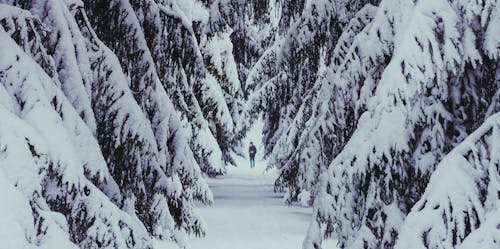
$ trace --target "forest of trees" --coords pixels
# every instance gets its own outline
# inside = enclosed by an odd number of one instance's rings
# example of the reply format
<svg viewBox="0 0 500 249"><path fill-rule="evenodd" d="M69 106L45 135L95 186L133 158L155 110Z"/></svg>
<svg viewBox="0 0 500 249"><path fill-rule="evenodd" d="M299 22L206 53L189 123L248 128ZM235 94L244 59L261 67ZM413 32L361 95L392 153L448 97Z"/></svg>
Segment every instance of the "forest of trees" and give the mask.
<svg viewBox="0 0 500 249"><path fill-rule="evenodd" d="M235 163L234 157L244 153L242 139L257 119L264 121L263 142L269 167L280 171L274 186L276 192L283 192L286 204L300 203L313 208L313 215L303 245L303 249L320 249L323 240L334 237L341 248L358 249L397 248L459 249L500 248L500 6L497 0L75 0L0 0L0 193L2 197L0 239L7 248L152 248L154 240L171 240L183 248L190 236L204 236L207 231L203 218L196 211L195 203L210 205L214 199L205 178L225 174Z"/></svg>

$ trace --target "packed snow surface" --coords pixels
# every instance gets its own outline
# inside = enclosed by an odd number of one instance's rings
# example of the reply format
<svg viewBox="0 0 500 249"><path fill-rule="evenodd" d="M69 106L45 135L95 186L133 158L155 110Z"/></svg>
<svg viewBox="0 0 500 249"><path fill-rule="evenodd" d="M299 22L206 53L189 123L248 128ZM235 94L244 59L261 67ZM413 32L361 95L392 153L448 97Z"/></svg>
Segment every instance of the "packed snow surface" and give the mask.
<svg viewBox="0 0 500 249"><path fill-rule="evenodd" d="M277 171L266 171L267 161L262 158L263 146L260 142L262 125L260 121L249 133L244 143L247 148L251 140L257 145L256 168L250 168L249 158L235 157L238 167L229 167L226 175L207 180L214 195L214 204L210 206L201 206L197 208L207 224L207 234L205 238L194 238L187 242L187 249L300 249L312 215L312 208L297 206L286 206L283 202L283 194L274 193L274 182L277 177ZM173 249L179 247L171 242L157 242L154 249ZM325 241L322 249L337 249L335 241Z"/></svg>

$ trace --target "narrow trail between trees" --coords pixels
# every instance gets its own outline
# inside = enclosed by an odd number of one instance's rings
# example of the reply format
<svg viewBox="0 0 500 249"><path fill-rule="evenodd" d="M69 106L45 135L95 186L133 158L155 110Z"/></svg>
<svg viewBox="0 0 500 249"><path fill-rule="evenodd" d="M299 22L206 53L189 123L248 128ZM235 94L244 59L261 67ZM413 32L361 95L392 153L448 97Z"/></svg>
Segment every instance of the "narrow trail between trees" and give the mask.
<svg viewBox="0 0 500 249"><path fill-rule="evenodd" d="M250 168L249 160L241 157L235 157L237 167L229 166L227 175L206 179L214 195L214 204L210 206L199 206L197 209L207 224L207 234L205 238L195 238L188 240L187 249L300 249L308 228L313 208L298 206L286 206L283 202L283 194L274 193L274 182L277 177L277 171L265 171L268 162L262 159L263 144L257 143L256 168ZM263 126L259 124L248 133L248 137L243 141L247 147L253 137L253 143L260 141L260 132ZM159 242L154 249L169 249L178 247L170 243ZM324 244L324 249L336 249L335 243L331 240Z"/></svg>
<svg viewBox="0 0 500 249"><path fill-rule="evenodd" d="M208 181L214 194L215 204L210 207L204 207L199 209L207 224L208 229L206 238L199 240L193 240L188 247L194 249L208 248L221 249L229 248L234 249L265 249L288 248L300 248L301 244L309 223L311 212L309 208L299 207L287 207L283 205L281 195L273 192L274 174L268 173L262 174L263 164L257 162L257 168L250 170L248 165L241 165L237 168L233 169L225 176Z"/></svg>

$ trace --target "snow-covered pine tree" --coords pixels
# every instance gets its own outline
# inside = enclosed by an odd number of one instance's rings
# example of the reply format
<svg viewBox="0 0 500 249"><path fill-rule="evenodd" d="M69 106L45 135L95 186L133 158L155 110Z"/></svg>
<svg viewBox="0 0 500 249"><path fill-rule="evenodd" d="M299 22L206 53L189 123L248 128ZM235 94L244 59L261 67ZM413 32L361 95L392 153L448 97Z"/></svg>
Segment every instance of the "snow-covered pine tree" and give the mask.
<svg viewBox="0 0 500 249"><path fill-rule="evenodd" d="M471 133L480 125L482 120L500 109L500 92L499 87L500 73L499 68L500 62L498 61L499 53L498 49L500 45L500 34L494 30L496 25L500 24L498 6L497 1L488 0L481 3L471 3L465 0L460 0L453 4L453 6L461 16L465 19L458 23L458 29L463 35L464 56L470 58L463 63L463 73L458 75L454 75L449 79L450 97L446 104L447 109L451 112L456 119L457 124L452 128L454 133L459 134L454 136L450 142L455 145L462 141L467 135Z"/></svg>
<svg viewBox="0 0 500 249"><path fill-rule="evenodd" d="M281 14L280 19L279 30L283 30L288 22L288 27L275 39L275 43L267 49L257 63L251 70L245 84L249 91L255 91L249 96L249 101L242 114L240 121L237 126L237 133L245 132L251 125L255 113L263 113L265 123L264 134L265 154L270 155L278 140L286 131L295 118L302 104L302 100L311 90L316 82L322 59L328 59L344 27L348 24L349 20L367 1L326 1L279 1Z"/></svg>
<svg viewBox="0 0 500 249"><path fill-rule="evenodd" d="M75 108L94 134L96 127L90 101L90 70L86 56L85 49L85 45L74 20L68 10L64 1L58 1L52 0L48 1L42 0L1 0L11 5L15 5L30 11L33 15L37 16L47 29L53 32L47 32L48 36L43 38L42 42L48 53L53 59L62 89Z"/></svg>
<svg viewBox="0 0 500 249"><path fill-rule="evenodd" d="M168 197L167 193L179 191L179 187L174 185L173 181L169 181L166 174L166 165L159 162L160 157L157 144L150 123L135 100L127 84L127 80L120 67L118 61L111 51L104 46L92 32L85 20L84 13L80 9L76 13L79 17L81 26L85 33L93 75L92 88L92 101L97 123L97 138L100 144L102 152L108 163L108 167L119 185L125 200L120 204L123 209L137 214L150 233L161 238L171 238L174 228L174 221L170 214L167 202Z"/></svg>
<svg viewBox="0 0 500 249"><path fill-rule="evenodd" d="M441 161L432 176L425 192L422 197L412 209L405 221L395 247L396 249L429 248L441 249L458 248L496 248L500 246L499 220L500 200L498 196L500 192L500 142L500 112L490 117L474 132L470 135ZM479 242L478 247L470 246ZM463 243L463 247L459 247Z"/></svg>
<svg viewBox="0 0 500 249"><path fill-rule="evenodd" d="M69 129L75 131L75 137L72 141L80 153L85 175L90 179L117 205L132 214L138 213L141 220L152 235L167 239L172 237L181 245L186 233L204 234L204 224L194 212L194 198L206 203L212 200L211 194L201 175L175 111L165 91L157 79L145 92L155 105L151 122L145 117L132 95L128 95L128 81L114 55L98 39L86 19L80 3L68 2L69 10L63 2L52 1L51 4L41 5L47 13L57 14L64 13L65 19L58 17L51 17L60 21L57 26L53 26L50 30L29 12L5 5L5 15L1 15L2 24L24 49L52 76L55 85L61 87L55 65L49 50L40 41L46 39L45 34L57 31L67 26L64 22L72 23L72 31L78 40L78 58L78 63L89 66L93 114L99 115L97 130L93 130L102 146L89 143L95 138L80 130L88 127L72 127L71 119L65 119ZM33 9L40 8L37 3L23 2L18 4ZM130 165L128 178L122 177L128 170L117 169L115 166ZM112 165L112 175L117 178L118 186L109 173L107 167ZM137 208L133 205L136 198L138 204L146 206ZM119 146L123 150L118 150L109 144ZM78 25L80 25L86 37L81 34ZM62 59L73 54L70 50ZM106 162L102 156L101 149L105 152ZM77 16L78 23L72 18L73 14ZM71 64L60 61L69 68ZM54 105L58 104L59 99L55 99ZM136 164L144 159L146 163ZM72 44L66 44L69 49ZM78 72L78 68L71 71ZM115 122L120 119L124 122Z"/></svg>
<svg viewBox="0 0 500 249"><path fill-rule="evenodd" d="M187 120L193 128L193 138L197 139L196 151L201 154L197 156L203 171L210 175L225 174L227 164L235 164L230 154L234 145L233 132L233 120L227 102L234 100L225 98L219 83L207 72L193 26L195 22L202 26L206 21L207 12L198 1L163 1L144 3L132 1L138 17L145 17L140 20L144 30L146 39L150 48L158 70L160 78L170 96L183 96L176 106L184 113L191 113ZM238 99L238 95L233 95L234 99ZM203 130L195 127L202 126ZM188 102L183 103L182 99Z"/></svg>
<svg viewBox="0 0 500 249"><path fill-rule="evenodd" d="M48 54L48 50L41 41L47 36L48 29L37 16L26 10L11 6L2 4L3 9L5 10L4 15L0 15L0 20L4 29L16 42L27 53L35 60L52 79L57 86L61 87L57 70L53 57ZM84 165L97 165L102 172L96 172L91 168L86 168L87 177L92 180L98 186L102 186L102 191L107 191L107 189L117 189L116 186L105 186L104 180L109 174L106 166L104 160L96 160L100 157L88 157L84 154L82 158L90 161L84 161ZM80 131L81 127L75 128L75 139L72 141L81 148L80 152L92 154L100 155L100 149L96 146L89 146L89 137L81 136L77 135L85 132ZM109 196L113 199L116 192L111 191ZM95 120L90 119L87 123L95 124ZM92 124L88 129L94 129ZM94 133L96 131L90 130Z"/></svg>
<svg viewBox="0 0 500 249"><path fill-rule="evenodd" d="M380 75L380 69L373 64L385 62L382 51L366 49L376 43L381 43L381 39L367 39L368 35L364 36L358 35L373 18L376 8L372 5L368 4L354 16L338 40L331 58L323 59L315 85L304 98L303 102L292 123L285 133L280 137L271 155L269 165L280 169L281 174L274 186L279 190L286 188L286 202L300 201L304 206L310 204L314 199L316 185L319 175L326 167L347 141L355 128L358 114L364 107L362 99L367 98L373 85L367 84Z"/></svg>
<svg viewBox="0 0 500 249"><path fill-rule="evenodd" d="M134 99L127 99L126 88L119 89L119 85L106 79L99 78L101 72L94 68L93 72L99 75L93 80L87 79L91 84L93 102L92 119L95 112L103 116L99 117L99 127L95 132L110 171L121 190L122 199L117 205L132 214L139 210L138 216L151 233L160 222L167 223L165 228L158 230L173 231L173 224L169 225L167 219L162 220L157 217L150 217L155 213L149 211L155 202L153 195L158 192L166 192L166 176L159 167L157 146L149 124L139 108L133 109L135 103ZM48 42L49 52L63 50L61 55L50 54L54 58L58 58L60 64L64 66L65 70L71 72L79 72L79 64L86 65L90 74L90 62L83 37L74 18L64 2L56 1L50 1L50 3L43 5L42 10L38 9L39 3L35 2L24 2L25 6L35 11L52 13L54 17L50 15L44 15L47 20L55 19L55 25L50 26L51 32L50 38L55 33L62 32L61 37L56 36L54 44L61 44L67 48L66 50L57 47L51 50L52 43ZM64 36L66 26L72 26L71 32L65 41ZM157 207L159 213L168 213L168 206ZM59 73L60 81L65 81L67 74ZM106 83L119 91L115 93L110 90ZM78 46L78 54L70 49ZM72 91L79 88L70 86L67 90ZM78 55L81 59L77 62L73 55ZM120 133L112 132L119 129ZM95 119L90 122L95 125ZM69 63L64 61L68 57ZM113 96L125 97L121 99ZM79 7L73 4L72 8Z"/></svg>
<svg viewBox="0 0 500 249"><path fill-rule="evenodd" d="M67 221L61 214L51 211L42 195L42 179L38 171L47 164L38 162L39 157L34 158L30 148L41 146L43 140L33 129L4 106L8 103L13 107L9 100L10 96L0 94L4 102L0 107L0 114L2 118L0 125L0 166L2 170L0 176L0 190L4 201L1 207L2 219L2 225L0 229L0 237L4 246L10 248L52 248L58 246L69 248L79 248L69 240ZM6 93L4 87L0 85L0 92Z"/></svg>
<svg viewBox="0 0 500 249"><path fill-rule="evenodd" d="M256 0L254 1L244 1L250 3L244 6L253 10L253 16L250 18L250 25L242 23L239 19L233 26L246 28L245 33L246 34L233 38L237 40L232 43L237 43L246 48L235 52L235 57L237 62L243 61L243 65L248 68L239 71L240 75L244 75L247 77L239 77L244 87L245 95L247 99L265 98L265 94L252 94L258 89L264 89L261 87L272 78L277 75L281 67L278 60L278 56L282 51L283 41L288 33L298 28L299 20L306 5L306 0L295 1L271 0ZM240 118L243 122L238 125L244 125L237 131L244 131L249 124L247 124L249 117L244 117ZM251 110L258 111L261 106L251 101L250 104ZM260 33L264 33L263 38L253 37L256 28ZM246 38L260 41L260 49L257 43L250 41L242 42ZM247 103L247 110L242 113L245 115L249 115L254 112L249 112ZM262 11L267 8L268 13L264 15ZM258 55L255 61L252 58ZM264 49L262 52L258 50ZM249 21L245 20L247 24Z"/></svg>
<svg viewBox="0 0 500 249"><path fill-rule="evenodd" d="M468 68L488 68L483 72L491 72L497 63L498 53L498 35L489 32L498 19L494 10L495 5L492 1L482 4L470 3L464 8L464 2L432 1L422 0L417 2L385 0L381 3L369 28L374 32L391 32L394 37L394 50L390 56L390 62L383 72L379 81L375 83L374 96L366 102L367 111L360 116L356 130L340 153L335 157L328 170L321 177L320 192L315 204L315 215L304 244L304 248L319 248L324 235L337 237L342 248L393 248L401 224L413 205L419 200L435 167L446 153L465 137L454 130L469 131L483 122L485 117L497 111L499 81L497 73L477 73L471 78ZM448 109L451 101L457 101L451 96L464 96L460 105L471 109L458 115L455 111ZM464 113L473 113L479 116L468 124L463 122ZM453 87L463 85L474 88L473 93L479 93L472 99L465 91L466 87ZM384 23L389 24L389 31L379 26ZM469 9L475 10L467 13Z"/></svg>
<svg viewBox="0 0 500 249"><path fill-rule="evenodd" d="M281 43L281 39L276 40L280 43L280 46L271 46L270 49L279 49L275 52L277 61L270 65L258 63L257 66L269 67L274 65L278 68L269 71L277 74L268 76L268 83L264 83L260 89L255 89L255 92L250 95L250 105L246 106L242 116L242 122L247 124L238 126L245 131L250 126L253 119L249 118L257 113L262 111L265 124L263 137L265 148L264 154L270 154L278 138L283 134L285 127L289 126L301 103L301 98L311 86L316 72L319 60L319 48L322 44L312 42L314 34L309 34L303 37L299 35L301 28L307 27L308 22L312 20L316 26L322 21L325 13L321 12L314 16L309 13L304 14L290 30L284 35L286 40ZM265 69L251 69L260 72L265 72ZM297 14L284 12L289 17ZM316 5L313 3L309 10L315 9ZM272 57L273 53L266 53L268 55ZM254 101L251 99L259 99L259 101ZM285 7L291 5L285 3ZM281 21L285 19L282 15ZM247 86L255 85L250 83Z"/></svg>
<svg viewBox="0 0 500 249"><path fill-rule="evenodd" d="M84 248L106 247L123 248L152 248L151 241L144 227L136 217L122 211L86 177L98 178L110 188L116 185L108 172L101 154L93 148L99 148L90 130L52 79L26 54L18 46L0 26L0 66L2 73L0 79L2 98L2 156L1 156L3 172L14 188L18 189L26 199L24 203L29 202L33 221L30 228L26 223L19 224L27 229L25 235L28 244L52 246L56 243L74 244ZM56 242L46 236L53 236L62 240Z"/></svg>
<svg viewBox="0 0 500 249"><path fill-rule="evenodd" d="M202 50L208 70L217 78L224 92L233 116L233 120L238 120L242 107L243 95L247 95L245 83L249 71L255 64L262 54L274 41L275 35L279 22L277 9L279 4L274 0L254 0L250 1L230 0L219 0L214 2L210 5L209 12L209 18L201 37Z"/></svg>
<svg viewBox="0 0 500 249"><path fill-rule="evenodd" d="M331 79L326 77L318 77L325 73L333 67L331 61L334 56L332 54L343 29L355 13L367 3L376 1L326 1L310 2L306 1L303 12L290 28L283 38L276 38L275 44L266 51L249 74L246 86L255 91L250 97L248 104L237 127L238 133L247 129L257 113L263 113L266 124L264 135L266 147L266 154L270 156L269 167L278 167L281 171L281 176L276 182L276 190L287 190L286 202L296 201L302 191L306 198L302 198L306 203L321 167L315 163L310 167L300 162L319 156L323 157L320 164L325 165L332 159L330 151L331 143L327 138L320 138L327 143L319 144L314 136L324 136L317 133L330 134L327 130L321 132L317 131L326 127L315 126L314 131L302 132L306 127L306 122L312 118L314 105L321 106L327 98L317 100L317 94L325 95L326 87L322 88L323 82L327 83ZM324 122L324 112L321 117L312 119L318 122ZM359 12L359 19L366 18L367 12ZM320 155L319 151L327 152L328 156ZM305 146L315 147L306 152ZM337 61L344 58L337 53ZM311 138L306 137L305 133L311 133ZM349 37L346 37L344 42L349 43ZM315 125L313 121L309 121L311 126Z"/></svg>
<svg viewBox="0 0 500 249"><path fill-rule="evenodd" d="M103 16L99 16L106 3L89 2L88 7L93 14L94 21L109 28L114 27L113 31L121 43L114 43L116 56L104 46L91 28L87 18L83 13L79 19L81 24L87 31L89 50L94 50L94 60L92 64L96 80L100 86L96 88L103 92L94 94L95 98L103 98L99 102L103 103L104 110L110 111L118 120L124 118L129 121L131 115L120 115L121 109L113 110L114 106L106 106L119 100L125 105L132 100L126 98L126 89L130 87L132 95L144 114L147 123L131 122L136 128L145 127L145 133L136 133L132 138L151 133L147 143L140 143L136 146L123 144L124 148L141 148L154 143L155 148L148 148L156 154L157 167L145 171L153 177L143 196L148 198L147 208L143 209L143 219L150 233L161 238L167 238L171 237L183 246L185 234L205 235L205 228L203 222L194 211L194 200L198 200L204 203L209 203L213 200L211 193L202 177L198 166L188 145L188 141L170 99L164 90L157 75L155 66L138 21L132 11L132 6L125 2L109 2L114 7ZM107 143L121 143L123 139L113 141L109 136L114 134L113 129L123 129L120 123L109 119L110 113L102 113L101 120L108 125L102 125L103 129L112 129L109 131L103 130L101 142L106 143L109 153L114 154L116 150L109 150L114 147ZM128 82L128 87L124 86L118 91L119 82ZM170 216L172 216L174 224L169 223ZM117 91L113 93L106 89L111 88ZM108 33L103 38L108 38L113 33ZM98 8L98 12L93 12L93 8ZM107 93L112 100L106 99ZM120 69L120 63L125 70ZM111 79L115 83L108 83ZM113 26L115 21L118 26ZM119 154L115 154L118 160ZM129 80L125 74L129 75ZM169 210L165 209L168 205Z"/></svg>
<svg viewBox="0 0 500 249"><path fill-rule="evenodd" d="M44 35L48 32L48 28L43 25L38 17L33 15L28 10L24 10L10 5L2 4L0 19L4 29L23 49L26 52L31 56L58 85L60 85L59 79L55 63L51 56L49 56L47 51L42 42L42 35Z"/></svg>
<svg viewBox="0 0 500 249"><path fill-rule="evenodd" d="M206 67L210 77L214 81L218 82L231 115L232 120L237 120L242 107L243 95L243 89L241 84L240 75L241 71L239 70L235 55L236 50L241 51L247 51L248 48L239 46L246 46L244 37L236 41L235 38L241 35L238 30L232 30L237 26L243 26L248 22L245 22L244 1L219 0L212 3L209 8L208 19L201 27L200 42L201 50ZM243 44L237 43L242 41Z"/></svg>
<svg viewBox="0 0 500 249"><path fill-rule="evenodd" d="M214 120L223 123L225 116L224 105L217 96L217 90L213 85L205 84L205 78L200 75L204 72L203 62L193 33L192 28L175 1L167 1L160 3L150 1L86 1L86 8L90 16L90 20L96 27L97 34L117 55L123 68L132 78L134 93L142 89L139 82L152 80L158 78L172 99L175 107L181 113L184 129L191 130L190 139L191 147L200 166L206 172L212 174L220 174L225 172L223 153L210 129L209 124L203 114L213 114ZM127 48L124 44L133 39L133 49ZM147 70L154 70L155 77L143 77L144 73L149 74L154 73ZM132 67L132 65L141 64L142 66ZM147 63L143 63L146 59Z"/></svg>
<svg viewBox="0 0 500 249"><path fill-rule="evenodd" d="M500 237L498 234L498 227L500 224L500 213L498 210L498 204L497 209L490 211L486 216L484 221L479 228L471 232L464 240L461 245L457 246L457 249L472 249L476 248L493 249L498 248L500 239Z"/></svg>
<svg viewBox="0 0 500 249"><path fill-rule="evenodd" d="M281 6L280 7L280 11L282 12L280 16L279 27L278 31L283 34L288 33L291 26L300 18L302 13L306 7L306 5L312 2L308 0L288 1L282 0L278 0L278 2Z"/></svg>

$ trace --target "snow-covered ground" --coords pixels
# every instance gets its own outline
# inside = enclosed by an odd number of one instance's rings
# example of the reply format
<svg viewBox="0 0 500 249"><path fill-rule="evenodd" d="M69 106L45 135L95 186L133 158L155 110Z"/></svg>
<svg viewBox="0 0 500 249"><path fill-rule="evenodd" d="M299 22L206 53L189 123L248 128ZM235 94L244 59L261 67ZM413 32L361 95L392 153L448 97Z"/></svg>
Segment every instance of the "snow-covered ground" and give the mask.
<svg viewBox="0 0 500 249"><path fill-rule="evenodd" d="M256 159L256 167L251 169L248 159L237 157L237 167L229 167L227 175L207 180L214 194L214 204L208 207L198 206L199 212L206 221L208 229L206 237L201 239L193 238L187 244L187 249L300 249L312 215L312 209L299 206L285 206L282 201L282 195L273 191L274 181L278 175L276 171L265 171L267 163L262 157L263 146L257 144L258 152ZM249 133L245 142L247 146L253 137L254 144L260 140L260 131L263 126L259 123ZM156 242L155 249L169 249L178 247L172 243ZM324 249L336 249L334 241L328 241L323 244Z"/></svg>

